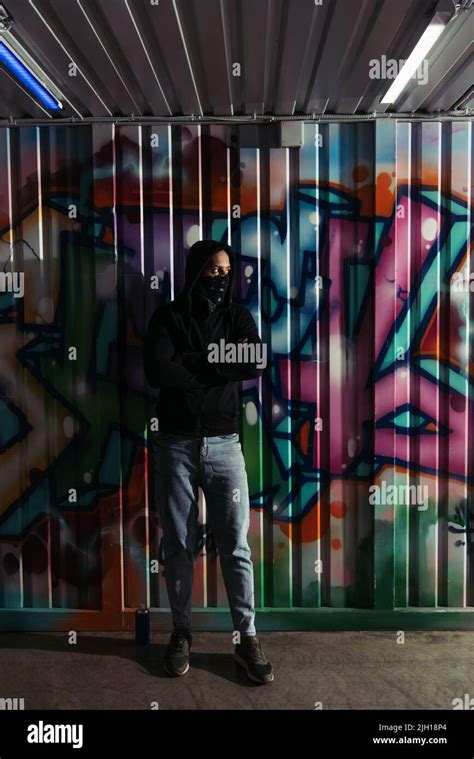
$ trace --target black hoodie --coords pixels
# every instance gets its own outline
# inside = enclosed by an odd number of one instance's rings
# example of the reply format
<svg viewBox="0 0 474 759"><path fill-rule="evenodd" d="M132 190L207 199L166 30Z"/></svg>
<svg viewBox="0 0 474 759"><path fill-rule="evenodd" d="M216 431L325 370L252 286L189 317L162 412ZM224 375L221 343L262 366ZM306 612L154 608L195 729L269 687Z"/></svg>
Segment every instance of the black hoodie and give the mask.
<svg viewBox="0 0 474 759"><path fill-rule="evenodd" d="M186 263L184 288L180 296L168 304L158 307L149 323L144 345L144 364L146 377L150 386L160 388L157 410L160 432L201 436L223 435L239 432L239 381L260 377L264 370L255 363L212 363L208 361L208 345L224 339L226 345L247 337L249 344L261 343L253 317L245 306L232 302L232 289L235 271L235 259L230 246L210 239L196 242L190 249ZM193 289L211 255L222 250L229 255L231 267L229 282L223 303L211 311L206 301L193 295Z"/></svg>

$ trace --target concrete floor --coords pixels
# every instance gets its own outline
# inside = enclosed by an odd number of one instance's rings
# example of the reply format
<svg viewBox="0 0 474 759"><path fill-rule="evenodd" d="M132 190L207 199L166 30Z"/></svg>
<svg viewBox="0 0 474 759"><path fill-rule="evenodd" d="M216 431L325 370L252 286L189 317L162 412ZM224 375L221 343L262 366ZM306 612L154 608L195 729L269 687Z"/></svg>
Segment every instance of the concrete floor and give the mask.
<svg viewBox="0 0 474 759"><path fill-rule="evenodd" d="M274 666L275 682L263 686L251 683L232 657L233 648L230 633L194 632L190 671L182 678L170 678L162 670L161 662L169 637L168 633L153 633L152 643L148 648L137 650L131 633L79 633L77 646L69 646L65 633L0 633L0 698L24 697L26 709L151 709L151 702L158 702L159 709L315 709L315 702L322 702L323 709L452 709L453 698L474 697L474 632L407 632L405 644L398 644L396 632L259 632L265 654Z"/></svg>

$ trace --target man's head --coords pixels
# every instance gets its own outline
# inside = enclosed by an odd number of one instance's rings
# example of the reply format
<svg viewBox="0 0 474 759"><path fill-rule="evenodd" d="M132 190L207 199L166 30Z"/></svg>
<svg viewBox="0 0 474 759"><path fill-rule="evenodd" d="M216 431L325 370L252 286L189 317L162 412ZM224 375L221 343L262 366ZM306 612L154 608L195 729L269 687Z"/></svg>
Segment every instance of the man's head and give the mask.
<svg viewBox="0 0 474 759"><path fill-rule="evenodd" d="M194 295L203 298L209 303L211 310L224 303L226 292L230 282L231 263L230 258L227 252L223 250L219 250L209 256L201 272L200 277L194 289Z"/></svg>
<svg viewBox="0 0 474 759"><path fill-rule="evenodd" d="M210 276L214 277L219 276L224 276L230 274L231 268L230 258L224 250L220 250L209 257L207 264L203 269L201 273L201 277L206 277Z"/></svg>
<svg viewBox="0 0 474 759"><path fill-rule="evenodd" d="M226 307L231 303L235 263L234 256L230 246L220 241L209 239L196 241L190 248L186 261L183 295L191 296L201 308L204 300L204 306L214 310L217 306Z"/></svg>

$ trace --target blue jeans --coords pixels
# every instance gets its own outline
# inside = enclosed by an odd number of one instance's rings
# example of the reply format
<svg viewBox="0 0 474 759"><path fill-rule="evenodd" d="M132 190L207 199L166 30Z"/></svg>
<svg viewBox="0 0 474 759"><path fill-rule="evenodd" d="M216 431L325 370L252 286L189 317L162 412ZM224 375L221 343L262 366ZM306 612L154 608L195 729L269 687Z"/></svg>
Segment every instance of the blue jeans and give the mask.
<svg viewBox="0 0 474 759"><path fill-rule="evenodd" d="M220 563L234 628L243 636L256 634L255 624L253 564L247 538L250 521L249 492L244 458L238 433L227 435L195 438L179 434L157 432L151 438L155 475L158 512L163 533L164 562L167 588L174 628L191 627L192 586L194 565L193 556L198 518L198 486L202 488L206 501L207 514L220 557Z"/></svg>

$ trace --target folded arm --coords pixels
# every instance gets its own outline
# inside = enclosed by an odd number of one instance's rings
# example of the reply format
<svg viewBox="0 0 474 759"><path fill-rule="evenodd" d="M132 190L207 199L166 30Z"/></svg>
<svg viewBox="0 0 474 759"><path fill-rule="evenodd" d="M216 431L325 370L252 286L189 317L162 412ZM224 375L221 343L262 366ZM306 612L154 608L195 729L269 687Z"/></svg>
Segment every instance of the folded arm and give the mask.
<svg viewBox="0 0 474 759"><path fill-rule="evenodd" d="M207 365L206 376L213 377L219 382L234 381L243 381L260 377L266 367L266 349L259 336L255 322L249 310L241 305L233 339L225 342L225 346L233 344L236 348L236 362L217 361L219 362L211 362L207 351L201 353L197 352L184 354L183 363L190 368L202 368ZM239 343L249 346L241 351L242 360L239 360Z"/></svg>
<svg viewBox="0 0 474 759"><path fill-rule="evenodd" d="M161 307L156 310L150 321L144 341L144 368L147 381L151 387L158 387L188 389L200 389L208 387L214 384L222 384L222 380L205 366L200 367L196 366L188 368L180 355L176 353L175 347L172 341L169 328L168 315Z"/></svg>

